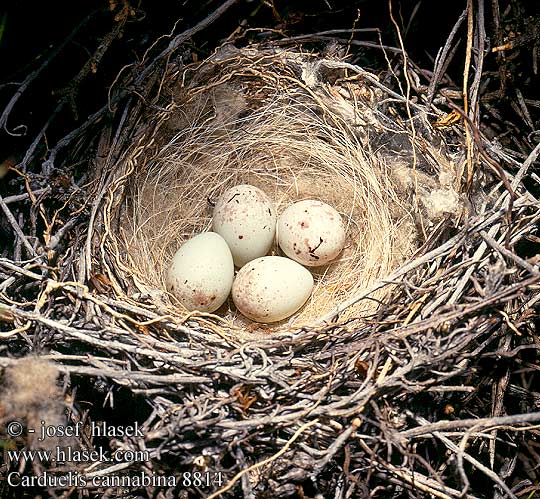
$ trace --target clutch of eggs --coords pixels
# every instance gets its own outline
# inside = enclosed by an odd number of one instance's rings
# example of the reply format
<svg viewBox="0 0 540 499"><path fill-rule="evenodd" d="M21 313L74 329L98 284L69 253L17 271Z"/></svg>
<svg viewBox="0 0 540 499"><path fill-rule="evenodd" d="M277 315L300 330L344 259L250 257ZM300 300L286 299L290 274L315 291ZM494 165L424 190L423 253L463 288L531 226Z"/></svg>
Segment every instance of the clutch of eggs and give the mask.
<svg viewBox="0 0 540 499"><path fill-rule="evenodd" d="M279 246L288 257L306 266L315 266L324 265L332 261L338 256L345 246L346 232L341 216L334 208L323 202L316 200L304 200L290 205L280 216L277 223L277 237Z"/></svg>
<svg viewBox="0 0 540 499"><path fill-rule="evenodd" d="M213 212L213 218L212 229L223 237L229 246L236 266L241 267L251 260L264 256L269 252L274 240L277 216L273 203L262 190L250 185L242 184L233 187L224 192L218 200Z"/></svg>
<svg viewBox="0 0 540 499"><path fill-rule="evenodd" d="M273 203L263 191L252 185L242 184L228 189L218 199L213 213L212 232L200 234L185 242L176 253L166 275L167 289L190 311L214 312L226 301L230 293L237 308L243 315L254 321L265 323L277 322L291 316L303 306L311 294L314 284L312 273L301 265L314 266L324 265L335 259L345 246L345 228L341 217L337 211L327 204L316 200L301 201L288 206L278 219ZM288 257L266 256L272 246L276 233L279 246ZM241 268L234 279L234 265Z"/></svg>

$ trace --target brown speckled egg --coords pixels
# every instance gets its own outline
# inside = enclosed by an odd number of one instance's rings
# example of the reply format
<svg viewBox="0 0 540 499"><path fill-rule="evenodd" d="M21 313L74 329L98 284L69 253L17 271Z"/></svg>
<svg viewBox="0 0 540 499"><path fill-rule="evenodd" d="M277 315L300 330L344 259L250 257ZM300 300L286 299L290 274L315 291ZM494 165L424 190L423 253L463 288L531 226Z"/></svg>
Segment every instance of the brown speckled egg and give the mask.
<svg viewBox="0 0 540 499"><path fill-rule="evenodd" d="M235 305L242 314L252 320L263 323L270 323L285 319L293 314L301 308L310 296L314 283L313 278L309 270L292 260L284 257L274 256L268 256L253 260L239 270L233 284L232 295Z"/></svg>
<svg viewBox="0 0 540 499"><path fill-rule="evenodd" d="M290 205L280 216L277 223L277 238L280 247L287 256L306 266L315 266L324 265L332 261L338 256L345 246L346 234L344 225L340 215L332 206L317 200L305 200Z"/></svg>
<svg viewBox="0 0 540 499"><path fill-rule="evenodd" d="M261 189L247 184L242 184L228 189L218 200L214 209L213 216L212 229L223 237L229 246L236 266L241 267L251 260L266 255L270 249L274 239L277 217L273 203Z"/></svg>
<svg viewBox="0 0 540 499"><path fill-rule="evenodd" d="M234 265L230 250L224 239L219 235L213 232L208 232L197 235L183 244L174 255L172 263L167 272L166 279L167 289L190 311L212 312L218 309L227 299L231 289L234 277Z"/></svg>

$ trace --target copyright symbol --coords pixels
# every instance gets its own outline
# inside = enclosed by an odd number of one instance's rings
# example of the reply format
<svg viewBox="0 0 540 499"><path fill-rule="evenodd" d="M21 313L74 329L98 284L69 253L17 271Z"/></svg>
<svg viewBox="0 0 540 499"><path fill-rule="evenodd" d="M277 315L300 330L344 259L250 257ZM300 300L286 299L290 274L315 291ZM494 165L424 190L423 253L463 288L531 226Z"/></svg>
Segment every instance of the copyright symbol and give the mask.
<svg viewBox="0 0 540 499"><path fill-rule="evenodd" d="M12 437L16 437L20 436L23 432L23 426L20 422L14 421L7 425L7 431L8 435Z"/></svg>

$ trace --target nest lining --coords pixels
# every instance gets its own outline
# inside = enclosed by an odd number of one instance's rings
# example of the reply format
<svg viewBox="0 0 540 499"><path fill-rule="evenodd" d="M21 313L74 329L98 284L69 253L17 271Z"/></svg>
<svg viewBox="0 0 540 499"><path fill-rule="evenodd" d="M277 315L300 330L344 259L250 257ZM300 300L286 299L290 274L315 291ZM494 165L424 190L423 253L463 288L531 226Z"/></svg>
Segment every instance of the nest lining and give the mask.
<svg viewBox="0 0 540 499"><path fill-rule="evenodd" d="M316 284L311 297L301 311L289 320L262 329L297 328L309 324L387 275L414 252L419 242L416 226L419 214L417 192L425 191L425 205L431 218L460 209L456 192L447 185L438 211L429 188L439 183L432 175L418 172L403 156L407 148L401 147L397 156L374 142L383 133L406 135L406 129L390 129L388 117L377 110L383 100L381 91L368 83L362 75L349 76L342 68L334 67L323 76L305 56L292 52L265 54L252 50L235 52L227 57L220 52L193 72L191 67L181 75L184 86L170 89L176 97L156 134L156 146L136 166L130 180L128 200L121 212L122 230L119 242L130 256L126 266L137 281L142 292L158 295L165 290L165 271L178 247L190 237L210 229L212 206L220 194L233 185L247 183L259 187L275 201L279 215L291 202L313 198L327 202L341 213L347 225L347 245L339 259L326 266L312 269ZM230 300L215 313L234 327L254 329L260 326L239 315ZM371 294L372 301L361 300L341 313L342 319L348 320L370 311L388 289ZM172 312L186 316L186 312L170 294L163 302ZM451 178L449 170L438 167L437 173ZM440 159L442 153L435 149L431 155ZM270 254L281 254L275 245Z"/></svg>

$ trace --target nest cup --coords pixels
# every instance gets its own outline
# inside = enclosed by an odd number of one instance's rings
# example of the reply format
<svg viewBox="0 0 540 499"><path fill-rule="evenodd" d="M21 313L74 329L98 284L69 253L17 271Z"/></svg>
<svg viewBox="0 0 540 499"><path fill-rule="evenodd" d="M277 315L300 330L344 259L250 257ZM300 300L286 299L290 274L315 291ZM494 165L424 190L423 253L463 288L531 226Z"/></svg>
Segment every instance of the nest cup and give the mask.
<svg viewBox="0 0 540 499"><path fill-rule="evenodd" d="M291 202L316 198L339 210L347 227L347 245L337 260L323 267L310 269L314 274L315 288L306 305L290 319L277 324L261 326L265 329L296 328L311 324L389 273L412 254L417 244L412 195L404 195L403 184L396 180L399 160L373 148L373 140L385 131L385 125L377 118L383 94L361 74L351 73L339 65L321 66L314 57L286 51L223 49L205 62L185 68L170 75L166 83L169 106L152 117L157 126L143 125L137 141L123 161L123 175L111 187L111 198L115 197L114 190L121 187L126 195L109 210L120 229L109 234L120 263L115 271L123 279L130 279L140 293L158 298L169 312L183 319L189 314L166 290L165 274L175 252L185 240L211 229L212 206L220 194L234 185L247 183L262 189L275 203L279 215ZM259 326L241 316L230 299L214 315L223 319L222 324L254 329ZM345 321L372 310L377 300L363 300L347 308L340 316ZM380 299L385 291L380 290L370 297ZM271 254L280 254L278 248L274 246Z"/></svg>

